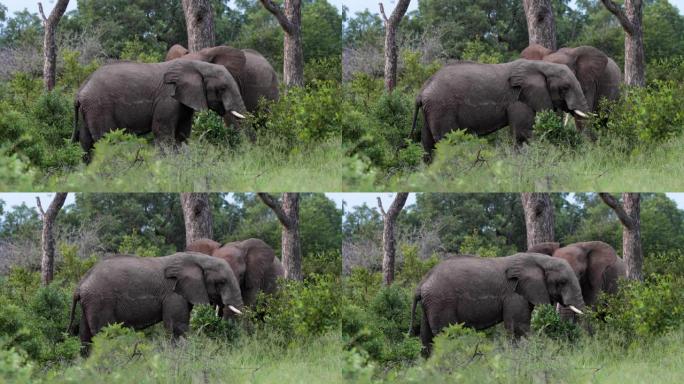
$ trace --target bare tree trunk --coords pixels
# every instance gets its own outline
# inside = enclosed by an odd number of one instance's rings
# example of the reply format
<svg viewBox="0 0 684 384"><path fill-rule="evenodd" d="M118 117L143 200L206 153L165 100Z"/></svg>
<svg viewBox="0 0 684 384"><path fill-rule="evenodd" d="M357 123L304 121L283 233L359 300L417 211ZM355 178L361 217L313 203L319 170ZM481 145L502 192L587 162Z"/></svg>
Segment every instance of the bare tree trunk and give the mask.
<svg viewBox="0 0 684 384"><path fill-rule="evenodd" d="M282 252L282 261L285 272L285 278L299 281L303 280L301 244L299 230L299 193L283 193L282 198L280 203L270 195L266 193L257 193L260 198L276 215L282 226L281 244Z"/></svg>
<svg viewBox="0 0 684 384"><path fill-rule="evenodd" d="M38 3L40 13L43 20L44 30L44 40L43 44L44 56L44 67L43 72L44 86L47 91L51 91L54 87L56 82L56 70L57 48L55 38L56 28L68 5L69 0L58 0L57 3L48 17L46 17L43 10L42 3Z"/></svg>
<svg viewBox="0 0 684 384"><path fill-rule="evenodd" d="M207 47L211 47L215 45L214 25L212 8L209 0L182 0L182 4L185 17L188 40L188 48L191 52L195 52Z"/></svg>
<svg viewBox="0 0 684 384"><path fill-rule="evenodd" d="M284 0L283 10L270 0L260 0L265 9L275 16L284 32L283 73L283 79L286 86L291 87L295 86L300 87L304 85L304 62L301 35L301 0Z"/></svg>
<svg viewBox="0 0 684 384"><path fill-rule="evenodd" d="M213 222L210 201L208 193L181 193L180 198L183 212L186 231L186 246L200 238L213 238Z"/></svg>
<svg viewBox="0 0 684 384"><path fill-rule="evenodd" d="M549 193L521 193L521 198L524 211L527 236L527 248L529 249L536 244L544 242L553 242L555 237L554 228L554 209Z"/></svg>
<svg viewBox="0 0 684 384"><path fill-rule="evenodd" d="M409 193L397 193L387 213L383 208L380 197L377 198L378 206L383 217L383 261L382 265L383 283L387 286L391 285L394 280L395 272L395 255L396 251L395 236L395 225L397 218L404 206L408 197Z"/></svg>
<svg viewBox="0 0 684 384"><path fill-rule="evenodd" d="M53 280L54 272L55 242L53 230L55 220L58 214L65 202L68 193L56 193L55 197L49 205L47 212L44 211L39 197L36 197L37 205L42 218L43 224L41 240L42 246L41 275L41 281L43 285L47 285Z"/></svg>
<svg viewBox="0 0 684 384"><path fill-rule="evenodd" d="M645 86L645 59L643 41L643 30L642 26L643 10L643 0L624 0L624 9L611 0L602 0L602 2L609 11L615 15L625 31L625 61L624 65L625 83L629 85L639 86L641 87Z"/></svg>
<svg viewBox="0 0 684 384"><path fill-rule="evenodd" d="M617 215L623 226L623 256L626 266L628 278L635 280L643 280L643 275L642 271L643 263L643 254L641 241L640 222L640 193L622 193L622 205L611 195L607 193L599 193L602 199Z"/></svg>
<svg viewBox="0 0 684 384"><path fill-rule="evenodd" d="M383 4L379 3L380 10L385 26L385 37L384 56L385 60L384 77L385 88L388 92L392 92L396 86L397 78L397 66L398 58L396 36L397 29L400 22L404 16L410 3L410 0L399 0L397 5L388 19L386 15Z"/></svg>
<svg viewBox="0 0 684 384"><path fill-rule="evenodd" d="M553 51L557 49L555 22L554 14L552 9L551 0L523 0L523 4L527 21L529 41L529 45L538 44Z"/></svg>

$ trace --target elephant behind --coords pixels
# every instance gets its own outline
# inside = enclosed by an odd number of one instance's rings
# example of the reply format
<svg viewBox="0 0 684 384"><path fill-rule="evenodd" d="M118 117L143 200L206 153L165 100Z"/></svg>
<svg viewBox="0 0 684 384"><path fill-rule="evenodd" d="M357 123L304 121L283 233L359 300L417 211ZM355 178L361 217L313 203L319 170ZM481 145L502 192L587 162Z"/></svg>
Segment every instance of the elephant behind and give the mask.
<svg viewBox="0 0 684 384"><path fill-rule="evenodd" d="M229 263L240 285L244 304L252 307L256 302L258 292L273 293L277 290L277 279L284 276L284 268L271 247L262 240L254 238L228 243L222 246L217 242L210 239L203 238L195 241L188 245L187 250L205 253L224 260Z"/></svg>
<svg viewBox="0 0 684 384"><path fill-rule="evenodd" d="M163 321L166 329L173 333L174 337L182 336L189 329L190 313L194 305L201 304L222 305L224 319L239 313L243 305L238 283L229 265L225 261L194 252L181 252L169 256L144 258L128 255L117 255L101 261L91 268L81 280L74 291L69 328L72 327L76 305L80 301L82 312L79 334L81 340L85 345L105 326L115 323L122 323L126 326L136 329L142 329Z"/></svg>
<svg viewBox="0 0 684 384"><path fill-rule="evenodd" d="M416 305L420 301L424 315L420 325L420 332L424 355L430 354L433 337L449 325L461 323L465 326L480 330L491 327L503 321L506 329L516 337L528 334L530 327L531 313L534 306L541 304L561 303L581 313L580 309L584 304L579 283L569 264L564 260L549 257L545 255L533 253L519 253L511 256L492 258L483 258L467 255L452 256L432 268L424 277L415 291L411 313L411 331L415 320Z"/></svg>
<svg viewBox="0 0 684 384"><path fill-rule="evenodd" d="M235 80L223 66L188 60L179 60L172 62L147 64L143 63L121 62L103 66L93 73L80 87L74 104L75 110L73 141L81 143L88 159L94 143L107 133L115 129L124 128L129 132L137 134L153 133L156 143L180 144L190 136L193 112L209 108L224 117L244 119L245 107ZM83 116L83 125L79 127L78 120L79 114Z"/></svg>
<svg viewBox="0 0 684 384"><path fill-rule="evenodd" d="M421 141L426 154L425 160L430 161L435 144L449 132L456 129L465 129L476 135L485 135L510 125L518 145L530 139L536 113L545 110L565 111L584 118L589 109L579 83L567 66L548 62L519 59L510 63L498 64L483 64L468 62L461 62L445 66L432 76L423 86L416 99L413 121L413 130L415 131L419 110L422 106L425 122L421 134Z"/></svg>

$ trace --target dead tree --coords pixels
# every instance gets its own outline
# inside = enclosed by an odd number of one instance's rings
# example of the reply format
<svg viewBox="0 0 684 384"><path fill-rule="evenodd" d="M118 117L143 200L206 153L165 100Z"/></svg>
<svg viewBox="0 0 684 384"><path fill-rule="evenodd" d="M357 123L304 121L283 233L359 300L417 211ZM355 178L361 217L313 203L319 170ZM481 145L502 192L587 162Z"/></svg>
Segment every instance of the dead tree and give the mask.
<svg viewBox="0 0 684 384"><path fill-rule="evenodd" d="M285 278L299 281L303 280L302 267L302 259L301 244L299 230L299 204L300 198L299 193L283 193L280 203L268 193L258 193L259 198L275 213L282 227L281 243L282 253L282 263L285 270Z"/></svg>
<svg viewBox="0 0 684 384"><path fill-rule="evenodd" d="M529 45L536 44L541 45L553 51L557 49L555 22L554 14L552 9L551 0L523 0L523 4L527 21L529 41Z"/></svg>
<svg viewBox="0 0 684 384"><path fill-rule="evenodd" d="M389 18L386 16L383 4L379 3L380 12L384 22L385 28L384 57L385 61L384 72L384 78L385 88L388 92L392 92L396 86L397 76L398 49L396 39L396 34L398 26L405 14L410 3L410 0L399 0L397 5Z"/></svg>
<svg viewBox="0 0 684 384"><path fill-rule="evenodd" d="M185 17L188 40L188 48L191 52L195 52L207 47L211 47L215 45L214 25L212 8L209 0L182 0L182 5Z"/></svg>
<svg viewBox="0 0 684 384"><path fill-rule="evenodd" d="M626 266L628 278L635 280L643 280L643 275L642 271L643 263L643 254L641 241L640 224L640 193L622 193L622 205L611 194L605 193L600 193L599 195L604 202L615 212L623 227L623 256Z"/></svg>
<svg viewBox="0 0 684 384"><path fill-rule="evenodd" d="M527 247L530 248L536 244L544 242L553 242L555 237L554 228L554 208L549 193L521 193L521 198L524 211L527 239Z"/></svg>
<svg viewBox="0 0 684 384"><path fill-rule="evenodd" d="M624 0L624 8L617 4L611 0L601 0L604 5L619 21L625 33L625 60L624 67L625 83L629 85L639 86L641 87L645 86L645 60L643 40L643 29L642 25L643 11L643 0Z"/></svg>
<svg viewBox="0 0 684 384"><path fill-rule="evenodd" d="M377 198L378 206L383 217L383 261L382 265L383 283L387 286L391 285L394 280L395 272L395 256L396 252L395 233L395 226L397 218L404 206L408 197L408 193L398 193L386 213L383 208L380 197Z"/></svg>
<svg viewBox="0 0 684 384"><path fill-rule="evenodd" d="M208 193L181 193L180 197L184 218L186 234L186 246L199 238L213 238L213 222L210 202Z"/></svg>
<svg viewBox="0 0 684 384"><path fill-rule="evenodd" d="M48 18L44 13L42 3L38 2L39 11L43 21L44 29L44 40L43 44L44 60L43 76L44 86L47 91L51 91L54 87L56 82L56 71L57 45L55 39L56 30L60 20L67 8L69 0L58 0Z"/></svg>
<svg viewBox="0 0 684 384"><path fill-rule="evenodd" d="M53 280L54 274L55 241L53 231L54 223L59 212L63 206L67 197L67 193L56 193L55 197L50 204L47 211L44 211L39 197L36 197L37 206L41 216L43 224L41 240L42 249L41 270L41 281L43 285L48 285Z"/></svg>
<svg viewBox="0 0 684 384"><path fill-rule="evenodd" d="M284 82L287 87L300 87L304 85L304 64L301 31L301 0L284 0L283 8L269 0L259 0L267 11L274 15L284 32L283 71L283 78Z"/></svg>

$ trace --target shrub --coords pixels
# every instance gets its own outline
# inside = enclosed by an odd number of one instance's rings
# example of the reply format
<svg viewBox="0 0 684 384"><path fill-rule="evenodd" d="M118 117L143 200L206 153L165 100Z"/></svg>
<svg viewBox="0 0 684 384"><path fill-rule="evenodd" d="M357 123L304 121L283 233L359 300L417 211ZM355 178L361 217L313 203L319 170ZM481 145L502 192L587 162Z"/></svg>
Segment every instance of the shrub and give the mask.
<svg viewBox="0 0 684 384"><path fill-rule="evenodd" d="M74 244L60 243L58 247L59 253L62 257L62 262L57 267L58 275L60 279L64 279L68 282L78 282L92 266L96 265L97 259L93 254L89 258L81 259L78 256L78 245Z"/></svg>
<svg viewBox="0 0 684 384"><path fill-rule="evenodd" d="M23 308L4 297L0 297L0 305L3 309L0 313L0 335L3 335L3 340L6 346L15 348L16 350L25 352L29 358L36 360L42 360L47 342L46 338L37 330L33 326L34 324L29 314L27 314Z"/></svg>
<svg viewBox="0 0 684 384"><path fill-rule="evenodd" d="M118 253L126 254L130 254L142 257L154 257L169 254L174 251L173 246L164 244L164 240L162 238L156 239L151 239L141 234L135 230L133 230L130 235L124 235L118 249Z"/></svg>
<svg viewBox="0 0 684 384"><path fill-rule="evenodd" d="M649 64L646 72L649 82L664 81L671 81L680 84L684 83L684 56L676 56L656 60L650 63Z"/></svg>
<svg viewBox="0 0 684 384"><path fill-rule="evenodd" d="M28 384L32 383L31 377L33 370L33 365L29 362L21 351L18 351L13 347L8 348L0 343L0 382L3 382L19 384Z"/></svg>
<svg viewBox="0 0 684 384"><path fill-rule="evenodd" d="M322 82L341 82L342 78L341 65L341 56L330 56L332 57L319 58L311 60L304 66L304 73L305 83L314 85L317 84L322 84Z"/></svg>
<svg viewBox="0 0 684 384"><path fill-rule="evenodd" d="M444 328L433 340L433 350L431 358L428 366L441 372L452 373L456 369L463 367L469 364L483 360L485 356L494 350L494 346L492 342L488 340L485 334L463 326L462 324L454 324Z"/></svg>
<svg viewBox="0 0 684 384"><path fill-rule="evenodd" d="M666 251L648 254L645 258L644 263L644 275L647 276L654 274L662 275L669 274L677 278L684 278L684 252L677 250Z"/></svg>
<svg viewBox="0 0 684 384"><path fill-rule="evenodd" d="M81 53L79 51L67 49L60 49L58 53L62 56L63 64L63 68L59 79L60 83L68 89L77 89L84 82L86 78L96 70L101 64L98 60L94 60L86 65L82 65L79 61Z"/></svg>
<svg viewBox="0 0 684 384"><path fill-rule="evenodd" d="M111 372L114 368L130 362L134 358L152 349L151 346L146 342L142 333L133 330L116 323L107 326L101 329L92 339L92 349L89 357L86 363L87 367L95 369L102 372Z"/></svg>
<svg viewBox="0 0 684 384"><path fill-rule="evenodd" d="M191 315L190 324L193 331L219 340L234 341L239 338L241 331L238 322L233 319L229 320L225 320L220 316L216 316L215 307L210 305L199 305L194 307Z"/></svg>
<svg viewBox="0 0 684 384"><path fill-rule="evenodd" d="M29 168L29 164L22 159L17 153L11 153L7 146L2 146L0 149L0 183L3 187L1 189L7 189L11 185L13 190L31 190L34 186L34 182L35 172ZM2 130L3 126L0 126L0 130Z"/></svg>
<svg viewBox="0 0 684 384"><path fill-rule="evenodd" d="M420 260L418 253L418 246L414 244L401 244L400 247L403 258L403 263L397 277L397 281L401 281L403 285L408 285L412 287L417 284L430 269L439 263L439 257L435 254L425 260Z"/></svg>
<svg viewBox="0 0 684 384"><path fill-rule="evenodd" d="M495 64L504 62L504 57L502 53L487 43L479 39L475 39L466 43L462 53L462 60L475 61L473 62Z"/></svg>
<svg viewBox="0 0 684 384"><path fill-rule="evenodd" d="M352 300L360 305L365 305L369 304L370 300L381 286L382 277L379 273L375 273L363 267L355 267L351 269L351 274L345 282L345 287L348 292L347 296Z"/></svg>
<svg viewBox="0 0 684 384"><path fill-rule="evenodd" d="M365 311L359 306L352 304L346 304L342 313L342 332L345 350L355 350L377 361L381 361L385 345L385 339L376 322L372 315Z"/></svg>
<svg viewBox="0 0 684 384"><path fill-rule="evenodd" d="M302 261L302 270L304 275L316 274L323 275L339 276L341 267L341 254L339 250L334 250L330 251L322 251L307 255Z"/></svg>
<svg viewBox="0 0 684 384"><path fill-rule="evenodd" d="M435 73L441 68L442 64L436 61L426 65L421 62L421 52L408 50L403 50L399 56L403 61L403 67L398 76L401 88L410 92L413 93L422 87L423 84Z"/></svg>
<svg viewBox="0 0 684 384"><path fill-rule="evenodd" d="M233 127L226 127L224 120L215 112L208 110L193 114L192 136L193 140L201 141L205 141L224 148L229 148L238 146L241 142L241 137L238 130Z"/></svg>
<svg viewBox="0 0 684 384"><path fill-rule="evenodd" d="M553 306L549 305L537 305L533 311L531 321L531 329L539 335L543 335L552 339L560 341L565 341L576 342L581 336L581 329L577 324L562 319Z"/></svg>
<svg viewBox="0 0 684 384"><path fill-rule="evenodd" d="M479 137L466 132L466 130L455 130L446 134L444 138L436 144L436 149L433 155L433 164L431 167L431 172L435 173L437 177L443 173L447 178L460 171L466 171L479 166L489 161L494 155L494 149L485 138Z"/></svg>
<svg viewBox="0 0 684 384"><path fill-rule="evenodd" d="M535 139L543 142L547 142L555 146L575 148L582 143L582 139L581 135L575 128L574 124L564 124L562 118L558 114L551 110L545 110L536 114L533 130ZM568 122L573 119L568 116Z"/></svg>

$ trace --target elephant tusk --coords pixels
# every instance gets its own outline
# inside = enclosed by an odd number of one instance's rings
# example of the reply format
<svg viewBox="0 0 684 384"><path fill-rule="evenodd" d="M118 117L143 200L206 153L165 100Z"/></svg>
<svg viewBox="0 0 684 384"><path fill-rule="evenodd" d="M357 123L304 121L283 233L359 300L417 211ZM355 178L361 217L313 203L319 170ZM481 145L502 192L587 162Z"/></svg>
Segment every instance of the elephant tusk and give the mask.
<svg viewBox="0 0 684 384"><path fill-rule="evenodd" d="M230 113L234 116L240 119L244 119L246 118L245 116L241 114L236 111L231 111Z"/></svg>
<svg viewBox="0 0 684 384"><path fill-rule="evenodd" d="M556 312L559 313L560 313L561 306L560 303L556 303Z"/></svg>
<svg viewBox="0 0 684 384"><path fill-rule="evenodd" d="M567 127L569 120L570 116L571 115L566 113L564 117L563 126L563 127Z"/></svg>
<svg viewBox="0 0 684 384"><path fill-rule="evenodd" d="M568 308L572 310L574 312L580 315L584 315L584 313L582 311L571 305Z"/></svg>
<svg viewBox="0 0 684 384"><path fill-rule="evenodd" d="M215 314L218 318L220 310L220 309L218 305L216 305L215 308Z"/></svg>
<svg viewBox="0 0 684 384"><path fill-rule="evenodd" d="M242 314L242 312L233 306L231 305L229 305L228 308L233 312L240 315Z"/></svg>
<svg viewBox="0 0 684 384"><path fill-rule="evenodd" d="M583 112L579 110L574 110L574 113L579 116L583 118L588 118L589 116Z"/></svg>

